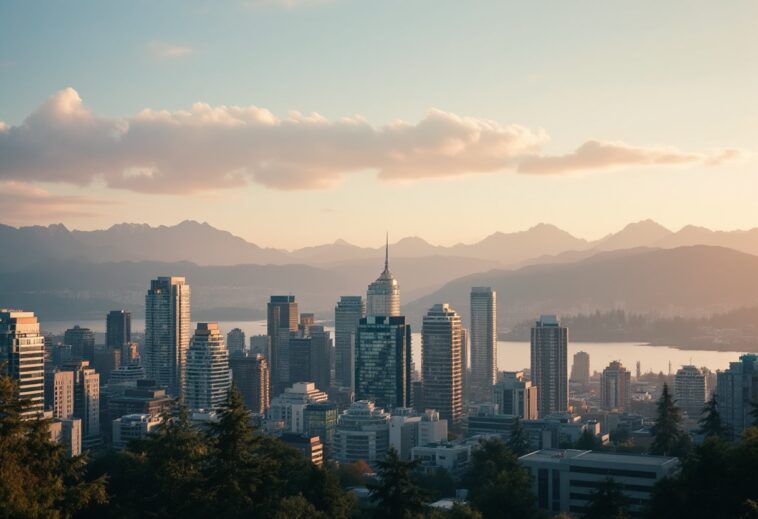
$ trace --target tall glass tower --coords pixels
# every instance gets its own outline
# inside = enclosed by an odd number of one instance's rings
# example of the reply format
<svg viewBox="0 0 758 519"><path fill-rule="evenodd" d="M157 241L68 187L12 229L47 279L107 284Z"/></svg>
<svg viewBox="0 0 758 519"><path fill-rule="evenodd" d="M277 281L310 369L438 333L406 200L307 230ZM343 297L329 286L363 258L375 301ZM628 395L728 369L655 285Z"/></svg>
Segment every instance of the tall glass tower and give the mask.
<svg viewBox="0 0 758 519"><path fill-rule="evenodd" d="M147 376L158 384L166 387L171 395L180 397L184 384L186 356L190 340L190 288L184 277L159 277L151 282L146 298L145 360Z"/></svg>
<svg viewBox="0 0 758 519"><path fill-rule="evenodd" d="M439 411L440 417L447 420L452 428L456 428L461 423L463 406L462 399L462 382L461 318L449 304L435 304L423 319L422 332L422 364L424 403L425 407Z"/></svg>
<svg viewBox="0 0 758 519"><path fill-rule="evenodd" d="M469 383L470 387L470 397L476 401L492 401L492 388L496 381L497 359L497 347L496 326L497 322L496 311L496 293L491 287L475 287L471 289L470 300L471 319L470 324L470 367L471 371Z"/></svg>
<svg viewBox="0 0 758 519"><path fill-rule="evenodd" d="M555 412L566 412L568 408L567 354L568 328L561 327L556 315L542 315L531 331L531 379L538 389L538 413L541 418Z"/></svg>
<svg viewBox="0 0 758 519"><path fill-rule="evenodd" d="M347 387L354 388L355 336L360 319L364 317L365 311L365 304L362 296L341 296L340 300L335 308L335 384L339 387Z"/></svg>

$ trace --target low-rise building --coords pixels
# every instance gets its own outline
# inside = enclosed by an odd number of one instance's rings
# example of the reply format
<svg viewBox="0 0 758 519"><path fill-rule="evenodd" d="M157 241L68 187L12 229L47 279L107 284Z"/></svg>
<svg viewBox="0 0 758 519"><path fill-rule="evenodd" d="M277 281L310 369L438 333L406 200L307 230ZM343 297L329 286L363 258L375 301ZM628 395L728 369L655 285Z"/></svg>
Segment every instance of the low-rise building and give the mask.
<svg viewBox="0 0 758 519"><path fill-rule="evenodd" d="M444 442L442 443L432 444L414 447L411 452L412 460L421 460L421 468L429 472L442 468L446 470L453 476L461 476L467 468L470 462L472 445L469 443L455 442Z"/></svg>
<svg viewBox="0 0 758 519"><path fill-rule="evenodd" d="M318 435L291 433L283 433L280 438L286 444L302 453L312 464L319 466L323 465L324 459L324 447Z"/></svg>
<svg viewBox="0 0 758 519"><path fill-rule="evenodd" d="M679 465L678 459L672 457L613 453L576 450L543 449L525 455L519 458L519 462L530 471L532 482L532 489L539 507L553 513L568 512L574 514L581 514L585 512L590 499L600 483L609 478L620 484L623 492L628 500L631 514L635 514L641 511L649 499L654 485L658 480L672 473Z"/></svg>
<svg viewBox="0 0 758 519"><path fill-rule="evenodd" d="M161 417L155 416L148 414L129 414L113 420L112 425L112 445L114 449L120 450L126 447L131 440L144 438L154 430L162 421Z"/></svg>

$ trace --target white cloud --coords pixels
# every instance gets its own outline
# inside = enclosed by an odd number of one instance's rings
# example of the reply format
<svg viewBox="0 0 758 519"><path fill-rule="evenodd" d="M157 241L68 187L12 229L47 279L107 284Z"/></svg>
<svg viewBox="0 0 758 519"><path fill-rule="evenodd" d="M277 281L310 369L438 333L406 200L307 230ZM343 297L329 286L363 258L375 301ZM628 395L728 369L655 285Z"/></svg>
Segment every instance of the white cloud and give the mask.
<svg viewBox="0 0 758 519"><path fill-rule="evenodd" d="M147 43L147 49L151 56L160 59L173 59L185 57L192 54L194 51L191 47L173 44L155 40Z"/></svg>
<svg viewBox="0 0 758 519"><path fill-rule="evenodd" d="M100 214L94 209L105 202L88 197L55 195L36 185L23 182L11 181L0 181L0 205L3 209L3 220L10 223L22 223L46 221L51 221L71 217L91 217Z"/></svg>
<svg viewBox="0 0 758 519"><path fill-rule="evenodd" d="M688 153L669 148L641 148L618 143L588 142L571 154L555 157L540 157L540 148L548 139L546 131L456 115L432 108L418 123L397 122L375 127L359 116L330 121L317 114L292 113L281 119L264 108L194 104L189 110L173 112L147 109L130 118L118 119L98 117L84 105L76 90L69 88L56 93L17 126L5 127L0 133L0 181L53 181L84 185L101 178L109 187L148 193L185 193L237 187L251 182L282 190L330 188L347 175L370 171L386 182L511 171L538 174L614 168L625 166L659 166L723 162L737 158L739 150L718 150L711 153Z"/></svg>

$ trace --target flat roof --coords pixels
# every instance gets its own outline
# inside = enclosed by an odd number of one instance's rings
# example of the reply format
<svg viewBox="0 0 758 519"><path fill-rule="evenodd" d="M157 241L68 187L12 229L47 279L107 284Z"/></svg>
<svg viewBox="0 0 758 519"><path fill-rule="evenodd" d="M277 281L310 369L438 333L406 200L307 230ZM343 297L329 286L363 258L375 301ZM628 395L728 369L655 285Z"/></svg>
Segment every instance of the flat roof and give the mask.
<svg viewBox="0 0 758 519"><path fill-rule="evenodd" d="M633 454L602 452L584 450L568 449L542 449L525 455L520 457L519 460L528 461L532 461L555 462L566 459L571 460L596 462L612 464L633 464L651 466L661 466L677 459L673 457L639 454Z"/></svg>

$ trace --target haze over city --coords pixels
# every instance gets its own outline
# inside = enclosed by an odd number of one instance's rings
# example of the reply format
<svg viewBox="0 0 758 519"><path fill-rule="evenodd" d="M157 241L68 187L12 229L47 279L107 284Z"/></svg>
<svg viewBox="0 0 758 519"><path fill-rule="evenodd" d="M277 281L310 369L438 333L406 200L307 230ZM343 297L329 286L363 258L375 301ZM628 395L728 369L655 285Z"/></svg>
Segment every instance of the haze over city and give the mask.
<svg viewBox="0 0 758 519"><path fill-rule="evenodd" d="M758 23L758 3L561 1L335 0L209 0L32 2L0 2L0 517L108 518L437 519L758 519Z"/></svg>

